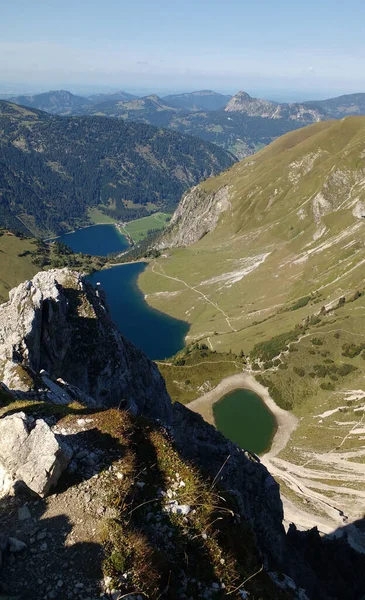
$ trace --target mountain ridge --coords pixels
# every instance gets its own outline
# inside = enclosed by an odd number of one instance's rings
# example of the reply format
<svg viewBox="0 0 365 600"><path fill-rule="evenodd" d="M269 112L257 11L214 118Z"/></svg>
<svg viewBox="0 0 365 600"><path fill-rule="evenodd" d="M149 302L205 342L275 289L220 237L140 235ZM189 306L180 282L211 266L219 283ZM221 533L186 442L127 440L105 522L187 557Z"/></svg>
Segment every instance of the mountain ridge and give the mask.
<svg viewBox="0 0 365 600"><path fill-rule="evenodd" d="M0 141L0 166L1 174L0 201L2 208L0 225L11 229L29 231L38 237L43 235L48 236L88 223L87 208L99 205L104 211L117 219L126 220L146 215L158 206L165 208L176 204L182 191L198 181L231 165L234 161L233 157L217 147L200 140L174 132L156 128L146 124L130 123L97 117L61 117L2 101L0 105L0 120L2 131Z"/></svg>
<svg viewBox="0 0 365 600"><path fill-rule="evenodd" d="M146 123L159 127L163 127L198 137L224 148L240 159L252 154L285 133L310 123L337 118L353 114L358 115L365 114L365 94L352 94L326 100L289 103L274 102L252 97L246 92L238 92L233 98L208 90L171 95L160 98L154 94L142 97L130 96L124 92L94 98L91 102L87 98L87 104L80 103L73 108L60 106L57 110L60 114L87 115L105 116ZM51 112L56 110L50 106Z"/></svg>
<svg viewBox="0 0 365 600"><path fill-rule="evenodd" d="M265 463L281 484L286 518L305 527L316 524L324 534L332 531L344 521L352 523L361 518L363 486L356 486L357 474L363 472L361 426L365 398L364 379L365 337L362 333L365 298L364 277L365 251L365 117L350 117L335 121L323 121L289 133L217 177L206 181L185 194L159 246L167 258L155 260L138 280L149 304L189 323L189 352L197 344L206 348L207 360L217 360L215 353L234 362L234 355L246 357L248 374L253 373L281 408L292 411L299 420L298 428L291 434L286 448ZM170 393L181 401L191 396L191 389L184 384L186 373L182 360L188 361L188 353L182 353L172 367L163 366ZM187 362L197 397L200 389L209 390L209 368L194 371L194 366ZM353 543L363 545L363 540L355 525Z"/></svg>

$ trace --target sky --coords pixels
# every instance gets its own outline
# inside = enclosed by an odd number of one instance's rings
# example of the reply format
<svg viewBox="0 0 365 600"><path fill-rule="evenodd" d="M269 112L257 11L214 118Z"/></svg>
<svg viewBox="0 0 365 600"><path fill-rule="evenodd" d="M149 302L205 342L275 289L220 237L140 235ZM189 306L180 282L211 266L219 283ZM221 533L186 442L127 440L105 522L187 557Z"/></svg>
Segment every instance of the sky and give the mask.
<svg viewBox="0 0 365 600"><path fill-rule="evenodd" d="M290 0L248 0L72 0L16 0L0 0L0 91L23 92L65 88L75 92L122 89L133 92L166 92L208 89L229 93L241 90L273 99L293 100L323 98L344 93L365 92L365 2L361 0L346 2L335 0L307 0L301 3Z"/></svg>

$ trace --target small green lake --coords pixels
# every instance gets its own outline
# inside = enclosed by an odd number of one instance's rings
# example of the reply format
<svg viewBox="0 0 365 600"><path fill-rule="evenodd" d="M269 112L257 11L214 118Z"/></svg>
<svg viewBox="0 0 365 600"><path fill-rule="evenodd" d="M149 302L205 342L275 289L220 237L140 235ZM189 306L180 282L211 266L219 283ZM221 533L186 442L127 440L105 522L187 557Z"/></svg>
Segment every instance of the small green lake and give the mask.
<svg viewBox="0 0 365 600"><path fill-rule="evenodd" d="M56 239L70 247L73 251L98 256L106 256L112 253L121 252L127 249L129 245L126 237L121 234L116 226L107 224L92 226L83 228L71 233L66 234Z"/></svg>
<svg viewBox="0 0 365 600"><path fill-rule="evenodd" d="M217 429L233 442L243 448L259 455L265 452L270 446L274 434L276 430L276 420L259 396L250 390L242 389L238 389L225 395L217 402L213 406L213 413Z"/></svg>

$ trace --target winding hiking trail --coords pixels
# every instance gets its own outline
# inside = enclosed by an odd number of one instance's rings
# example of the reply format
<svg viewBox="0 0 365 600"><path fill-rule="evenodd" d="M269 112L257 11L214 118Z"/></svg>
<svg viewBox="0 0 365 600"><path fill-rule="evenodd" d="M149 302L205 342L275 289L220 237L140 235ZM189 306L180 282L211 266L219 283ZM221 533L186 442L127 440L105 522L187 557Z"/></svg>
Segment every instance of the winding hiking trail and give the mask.
<svg viewBox="0 0 365 600"><path fill-rule="evenodd" d="M210 304L223 315L226 321L228 326L233 333L238 331L231 325L229 317L218 305L211 300L202 292L196 289L196 287L191 286L183 280L179 278L170 276L165 273L161 265L159 265L161 271L155 271L156 262L152 266L152 271L156 274L166 278L172 280L176 281L184 285L184 286L202 297L206 302Z"/></svg>

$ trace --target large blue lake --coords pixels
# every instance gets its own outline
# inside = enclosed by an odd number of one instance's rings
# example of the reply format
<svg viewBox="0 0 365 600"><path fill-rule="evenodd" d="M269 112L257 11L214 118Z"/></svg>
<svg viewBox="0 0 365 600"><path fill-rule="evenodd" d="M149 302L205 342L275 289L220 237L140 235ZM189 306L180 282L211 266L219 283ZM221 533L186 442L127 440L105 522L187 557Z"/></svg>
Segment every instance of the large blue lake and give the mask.
<svg viewBox="0 0 365 600"><path fill-rule="evenodd" d="M92 254L96 256L106 256L113 253L120 252L128 248L128 240L119 231L114 225L103 224L84 228L61 236L58 240L68 245L75 252L80 252L86 254Z"/></svg>
<svg viewBox="0 0 365 600"><path fill-rule="evenodd" d="M160 360L172 356L185 346L184 339L189 329L189 325L185 322L173 318L152 308L145 302L143 294L137 284L138 276L146 267L146 263L131 263L96 272L88 278L93 284L100 283L102 288L106 293L112 317L122 334L145 352L152 360ZM112 252L121 252L128 247L127 241L113 225L99 225L83 229L63 236L59 239L68 245L76 252L105 256Z"/></svg>

